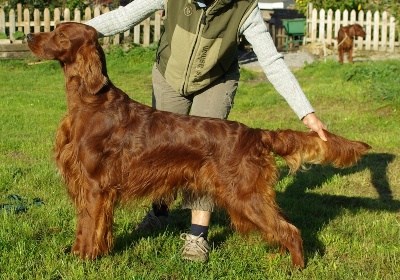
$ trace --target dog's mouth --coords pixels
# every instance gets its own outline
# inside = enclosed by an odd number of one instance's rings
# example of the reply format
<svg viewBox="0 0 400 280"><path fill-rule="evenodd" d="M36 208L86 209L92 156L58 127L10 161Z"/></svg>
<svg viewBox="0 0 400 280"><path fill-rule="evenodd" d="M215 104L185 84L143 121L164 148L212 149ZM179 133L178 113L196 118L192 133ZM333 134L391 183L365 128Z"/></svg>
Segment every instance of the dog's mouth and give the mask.
<svg viewBox="0 0 400 280"><path fill-rule="evenodd" d="M30 33L27 35L26 36L28 44L28 46L32 52L36 55L40 55L38 53L38 49L35 43L34 37L35 38L34 34Z"/></svg>
<svg viewBox="0 0 400 280"><path fill-rule="evenodd" d="M28 46L33 53L38 57L42 59L49 60L53 60L57 58L53 55L52 56L53 51L46 51L46 43L42 41L44 40L39 40L35 34L29 33L31 34L26 35Z"/></svg>

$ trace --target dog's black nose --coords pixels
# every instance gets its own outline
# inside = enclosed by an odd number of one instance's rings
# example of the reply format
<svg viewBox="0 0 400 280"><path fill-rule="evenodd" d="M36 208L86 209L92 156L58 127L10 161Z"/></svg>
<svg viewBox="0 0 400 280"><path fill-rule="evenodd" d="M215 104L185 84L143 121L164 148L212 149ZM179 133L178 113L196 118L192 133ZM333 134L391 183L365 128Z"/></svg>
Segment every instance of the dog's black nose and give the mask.
<svg viewBox="0 0 400 280"><path fill-rule="evenodd" d="M26 35L27 41L29 42L34 40L34 35L31 33L30 33Z"/></svg>

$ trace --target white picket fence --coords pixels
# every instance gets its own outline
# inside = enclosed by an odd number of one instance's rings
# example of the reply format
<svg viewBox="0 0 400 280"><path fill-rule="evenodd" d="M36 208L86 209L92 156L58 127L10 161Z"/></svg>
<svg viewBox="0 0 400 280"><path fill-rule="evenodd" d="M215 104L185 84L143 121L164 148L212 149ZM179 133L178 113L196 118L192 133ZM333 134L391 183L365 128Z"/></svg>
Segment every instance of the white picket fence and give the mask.
<svg viewBox="0 0 400 280"><path fill-rule="evenodd" d="M367 50L387 52L400 52L400 44L399 42L400 32L396 27L395 17L391 16L385 11L381 13L369 11L365 12L361 10L357 13L354 9L350 12L346 10L342 13L337 9L334 13L331 9L327 12L322 9L318 11L310 4L308 8L308 12L306 24L306 30L305 43L309 43L318 42L327 44L336 47L338 43L336 39L340 27L352 24L360 24L364 29L366 33L365 38L358 38L355 42L355 46L360 50Z"/></svg>
<svg viewBox="0 0 400 280"><path fill-rule="evenodd" d="M312 43L317 42L327 44L336 47L337 43L336 37L340 27L356 23L362 25L366 32L366 37L357 39L355 43L358 50L367 50L387 52L400 52L399 33L396 26L394 17L385 12L382 13L369 11L365 12L361 10L358 13L352 9L351 13L346 10L342 13L338 10L334 12L331 10L316 10L310 3L308 11L306 23L306 34L304 39L304 43ZM23 9L21 4L18 4L17 11L11 10L7 22L4 10L0 8L0 32L7 32L12 42L14 40L13 35L17 30L22 31L26 34L33 32L40 32L52 30L57 22L71 21L80 22L84 22L103 13L109 12L108 8L103 8L99 6L93 8L87 7L83 13L79 10L73 11L73 18L69 9L55 9L52 14L47 7L44 11L34 10L32 19L28 9ZM123 33L104 39L103 43L108 44L119 44L127 39L143 46L147 46L156 42L159 40L162 26L161 12L156 13L133 28Z"/></svg>
<svg viewBox="0 0 400 280"><path fill-rule="evenodd" d="M23 9L21 4L17 4L17 11L13 10L10 10L8 23L6 22L4 9L0 8L0 32L9 33L10 41L14 41L13 34L18 30L23 32L26 34L33 32L46 32L51 31L58 22L66 22L71 21L83 23L110 10L106 7L97 6L93 8L87 7L84 12L83 17L80 10L76 9L73 12L73 17L71 16L71 12L68 8L64 9L56 8L52 14L53 18L51 18L50 10L47 8L42 11L35 9L33 13L33 19L31 18L29 9ZM128 39L134 43L146 46L158 41L160 37L162 22L160 12L156 12L154 15L124 33L103 39L103 44L120 44L124 39Z"/></svg>

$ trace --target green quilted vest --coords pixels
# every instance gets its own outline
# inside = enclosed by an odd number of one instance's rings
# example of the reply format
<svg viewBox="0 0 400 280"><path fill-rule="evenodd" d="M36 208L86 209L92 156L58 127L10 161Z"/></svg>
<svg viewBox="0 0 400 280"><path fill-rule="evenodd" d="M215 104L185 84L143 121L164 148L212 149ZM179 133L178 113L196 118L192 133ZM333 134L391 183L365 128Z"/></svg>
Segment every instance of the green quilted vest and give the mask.
<svg viewBox="0 0 400 280"><path fill-rule="evenodd" d="M208 8L200 8L191 0L170 0L165 2L164 23L164 31L160 40L157 52L157 67L170 85L181 94L188 95L204 88L234 67L237 67L237 45L239 41L239 29L258 3L256 0L215 0Z"/></svg>

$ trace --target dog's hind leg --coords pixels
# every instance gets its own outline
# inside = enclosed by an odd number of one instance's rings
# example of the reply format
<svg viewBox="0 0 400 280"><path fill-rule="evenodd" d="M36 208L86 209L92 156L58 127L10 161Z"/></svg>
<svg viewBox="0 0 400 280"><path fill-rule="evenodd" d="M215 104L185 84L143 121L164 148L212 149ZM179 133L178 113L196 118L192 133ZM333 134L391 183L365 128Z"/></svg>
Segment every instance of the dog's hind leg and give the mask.
<svg viewBox="0 0 400 280"><path fill-rule="evenodd" d="M302 240L299 230L294 226L286 221L277 205L272 200L263 198L263 194L253 193L245 201L242 196L240 203L241 204L234 207L228 207L232 222L235 227L239 232L246 233L251 230L255 229L260 231L264 240L269 241L273 240L279 242L281 246L280 254L284 252L284 248L287 248L291 254L292 264L294 266L304 267L304 262Z"/></svg>
<svg viewBox="0 0 400 280"><path fill-rule="evenodd" d="M95 259L97 256L106 254L111 250L113 243L112 230L114 206L116 199L116 191L113 189L102 190L98 188L83 188L82 192L79 196L77 203L78 208L78 219L76 233L76 237L72 252L84 259Z"/></svg>

